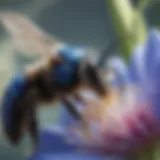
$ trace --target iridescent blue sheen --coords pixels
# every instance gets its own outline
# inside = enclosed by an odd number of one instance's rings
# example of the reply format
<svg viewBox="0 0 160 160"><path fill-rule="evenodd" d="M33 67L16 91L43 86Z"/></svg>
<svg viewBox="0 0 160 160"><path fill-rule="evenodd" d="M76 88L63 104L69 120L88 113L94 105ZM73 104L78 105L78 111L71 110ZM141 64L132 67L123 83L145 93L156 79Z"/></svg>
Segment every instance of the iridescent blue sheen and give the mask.
<svg viewBox="0 0 160 160"><path fill-rule="evenodd" d="M59 51L59 53L65 60L65 61L73 64L77 64L77 63L81 62L82 58L84 58L85 53L86 54L84 49L76 47L68 46L65 47Z"/></svg>
<svg viewBox="0 0 160 160"><path fill-rule="evenodd" d="M14 105L17 99L22 93L23 95L23 93L26 89L26 87L27 83L25 78L24 75L20 74L16 76L10 81L9 85L6 89L4 93L4 96L2 100L2 122L3 120L4 127L8 128L9 127L12 125L12 118L14 110Z"/></svg>
<svg viewBox="0 0 160 160"><path fill-rule="evenodd" d="M56 66L54 66L53 72L53 76L55 80L58 85L69 85L74 83L77 79L77 70L79 65L84 57L85 51L81 49L78 48L66 47L65 48L60 50L59 53L64 59L64 60L63 64L60 64Z"/></svg>

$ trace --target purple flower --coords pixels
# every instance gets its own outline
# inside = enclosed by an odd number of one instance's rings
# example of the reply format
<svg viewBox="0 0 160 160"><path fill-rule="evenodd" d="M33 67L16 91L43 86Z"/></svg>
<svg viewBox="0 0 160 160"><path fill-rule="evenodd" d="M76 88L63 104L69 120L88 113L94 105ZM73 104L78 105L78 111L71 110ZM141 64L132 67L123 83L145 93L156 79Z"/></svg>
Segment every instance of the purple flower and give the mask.
<svg viewBox="0 0 160 160"><path fill-rule="evenodd" d="M116 93L120 96L118 97L123 97L123 101L120 99L113 99L112 106L109 110L105 111L104 117L105 117L103 122L99 124L99 134L90 133L93 139L89 140L80 140L84 143L80 144L87 149L97 152L103 153L107 155L120 155L132 157L137 156L142 156L153 149L153 145L155 147L160 140L160 127L158 127L160 122L160 63L160 33L156 30L150 30L147 41L142 45L137 47L133 53L129 65L127 73L129 78L129 83L126 83L126 88L123 88L120 93Z"/></svg>

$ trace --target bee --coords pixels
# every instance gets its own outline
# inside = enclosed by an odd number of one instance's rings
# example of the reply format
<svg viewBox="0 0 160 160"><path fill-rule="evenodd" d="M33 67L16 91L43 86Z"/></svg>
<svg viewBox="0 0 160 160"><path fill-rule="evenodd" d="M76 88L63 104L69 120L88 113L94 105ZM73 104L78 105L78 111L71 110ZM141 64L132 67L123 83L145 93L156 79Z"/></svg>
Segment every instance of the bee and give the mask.
<svg viewBox="0 0 160 160"><path fill-rule="evenodd" d="M80 89L87 88L92 88L98 95L103 97L107 94L107 90L104 83L99 69L96 64L92 62L88 56L84 54L87 50L71 46L69 46L46 33L40 28L30 19L26 16L20 13L14 12L0 12L0 20L6 29L10 34L18 50L27 55L38 55L40 58L38 62L25 68L24 73L18 73L11 81L6 89L2 98L2 119L4 131L7 137L11 144L15 145L19 143L22 137L27 130L30 133L32 138L35 145L38 143L38 125L36 113L36 109L39 103L52 103L57 100L61 101L74 118L81 120L82 116L80 112L74 106L68 97L70 94L77 101L81 101L81 97L77 94Z"/></svg>

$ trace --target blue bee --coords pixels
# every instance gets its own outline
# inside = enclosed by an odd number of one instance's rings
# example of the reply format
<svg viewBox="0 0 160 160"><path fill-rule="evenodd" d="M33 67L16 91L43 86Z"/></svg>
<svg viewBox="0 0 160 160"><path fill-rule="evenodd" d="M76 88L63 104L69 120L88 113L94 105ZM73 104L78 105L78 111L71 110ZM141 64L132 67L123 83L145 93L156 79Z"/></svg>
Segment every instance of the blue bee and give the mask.
<svg viewBox="0 0 160 160"><path fill-rule="evenodd" d="M28 53L40 53L43 55L47 62L46 64L30 70L29 72L20 73L13 78L6 89L3 96L2 101L2 119L4 131L7 137L12 144L18 144L18 143L26 130L29 131L32 137L35 144L37 144L38 140L38 131L36 113L36 108L39 102L53 102L57 98L64 103L64 105L73 116L81 121L81 115L76 109L72 103L66 96L71 93L76 100L82 100L76 93L76 89L77 90L85 85L87 85L91 87L103 97L107 92L105 86L99 73L98 67L89 60L86 56L86 51L80 48L71 46L61 45L63 47L58 47L53 49L53 46L58 46L63 43L61 43L55 40L41 30L32 22L25 16L21 14L9 12L10 13L3 13L1 21L11 34L14 41L17 42L17 47L20 51Z"/></svg>
<svg viewBox="0 0 160 160"><path fill-rule="evenodd" d="M37 123L36 116L35 107L38 102L43 101L49 102L54 100L54 98L59 96L67 108L70 113L77 119L81 119L81 116L74 106L66 97L67 94L75 91L78 87L80 85L84 83L82 76L86 76L86 77L93 88L93 85L97 91L101 94L105 93L104 87L98 76L95 66L88 62L86 63L84 56L77 57L71 56L72 52L76 52L74 48L73 49L69 48L64 48L66 49L60 50L59 55L60 61L52 64L52 66L48 70L42 71L39 68L39 73L35 75L36 76L31 78L26 74L19 74L14 77L6 89L3 99L2 107L4 130L10 141L14 144L18 143L25 130L26 125L36 144L38 142L38 138ZM83 70L79 71L83 64ZM74 95L76 99L78 99L78 95Z"/></svg>

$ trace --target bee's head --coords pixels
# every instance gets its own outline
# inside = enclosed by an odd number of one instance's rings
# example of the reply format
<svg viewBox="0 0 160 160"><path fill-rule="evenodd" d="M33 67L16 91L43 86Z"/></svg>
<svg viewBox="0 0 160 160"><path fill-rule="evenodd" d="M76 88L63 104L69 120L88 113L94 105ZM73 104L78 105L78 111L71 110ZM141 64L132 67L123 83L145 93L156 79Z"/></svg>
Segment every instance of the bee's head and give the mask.
<svg viewBox="0 0 160 160"><path fill-rule="evenodd" d="M59 56L63 59L63 61L71 63L77 63L82 62L80 61L84 58L85 54L85 49L76 47L74 47L67 46L59 50L59 54L58 52Z"/></svg>

